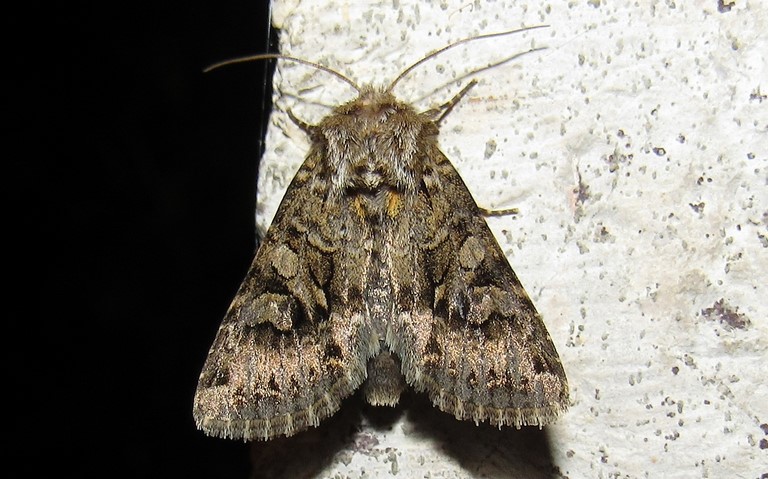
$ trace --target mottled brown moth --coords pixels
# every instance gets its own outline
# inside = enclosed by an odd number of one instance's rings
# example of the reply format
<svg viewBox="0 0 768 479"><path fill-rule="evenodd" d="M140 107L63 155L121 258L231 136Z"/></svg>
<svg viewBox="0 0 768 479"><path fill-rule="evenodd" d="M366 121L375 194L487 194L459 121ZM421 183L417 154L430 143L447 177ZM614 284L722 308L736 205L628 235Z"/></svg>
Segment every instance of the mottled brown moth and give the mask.
<svg viewBox="0 0 768 479"><path fill-rule="evenodd" d="M438 147L438 123L474 84L474 80L445 105L421 113L391 94L396 83L424 60L466 41L511 33L506 32L462 40L431 54L408 68L385 88L362 87L326 67L295 58L268 54L250 58L285 58L331 72L358 90L357 98L336 108L315 126L291 117L311 138L310 151L289 186L251 266L225 316L205 362L194 399L194 417L198 427L212 436L263 440L296 434L337 412L343 399L360 388L366 400L372 405L395 405L406 385L425 393L436 407L458 418L500 426L546 425L568 407L568 384L558 354L541 318L484 220L487 211L478 206L454 167Z"/></svg>

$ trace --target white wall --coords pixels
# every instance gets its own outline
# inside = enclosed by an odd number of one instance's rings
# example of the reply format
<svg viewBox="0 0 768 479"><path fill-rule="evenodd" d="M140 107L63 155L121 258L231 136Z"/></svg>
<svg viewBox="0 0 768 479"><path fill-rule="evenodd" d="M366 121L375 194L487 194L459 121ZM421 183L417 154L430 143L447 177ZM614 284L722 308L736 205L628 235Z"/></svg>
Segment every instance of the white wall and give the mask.
<svg viewBox="0 0 768 479"><path fill-rule="evenodd" d="M490 218L488 222L548 326L570 379L572 409L545 431L503 431L463 424L434 410L418 397L376 423L377 412L348 401L353 416L312 432L336 444L312 471L318 477L517 477L757 477L768 471L768 361L768 61L768 3L738 0L730 11L719 11L717 1L676 1L420 2L391 0L376 2L274 2L274 24L283 30L281 52L325 64L361 83L385 83L428 52L465 37L544 23L552 27L506 38L472 43L427 63L397 87L396 94L424 109L443 103L461 88L452 79L505 55L541 45L549 49L476 75L480 82L443 123L440 142L483 207L521 209L517 217ZM309 145L305 136L284 114L285 107L312 124L354 93L347 85L309 68L285 62L275 76L276 102L259 181L259 226L265 228ZM293 469L314 462L289 455ZM270 445L256 444L256 456Z"/></svg>

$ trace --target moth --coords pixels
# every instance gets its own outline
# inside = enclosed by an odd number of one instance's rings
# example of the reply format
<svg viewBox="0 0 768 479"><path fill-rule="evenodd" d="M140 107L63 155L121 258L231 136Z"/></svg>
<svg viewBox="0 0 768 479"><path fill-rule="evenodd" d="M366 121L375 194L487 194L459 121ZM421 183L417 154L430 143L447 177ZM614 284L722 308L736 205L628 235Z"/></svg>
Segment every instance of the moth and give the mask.
<svg viewBox="0 0 768 479"><path fill-rule="evenodd" d="M443 106L421 112L391 94L396 83L424 60L467 41L512 33L502 32L455 42L413 64L385 88L360 87L339 73L303 59L269 54L246 58L280 58L307 64L332 73L353 86L359 93L356 99L337 107L317 125L309 125L290 115L312 140L309 153L293 179L239 289L224 318L203 367L194 399L193 414L198 428L213 436L257 441L292 435L318 423L338 411L342 400L362 387L362 394L371 405L395 405L407 385L426 394L437 408L460 419L499 426L546 425L568 407L568 387L564 369L539 313L514 272L484 219L488 212L477 205L464 182L438 146L439 122L475 83L474 81Z"/></svg>

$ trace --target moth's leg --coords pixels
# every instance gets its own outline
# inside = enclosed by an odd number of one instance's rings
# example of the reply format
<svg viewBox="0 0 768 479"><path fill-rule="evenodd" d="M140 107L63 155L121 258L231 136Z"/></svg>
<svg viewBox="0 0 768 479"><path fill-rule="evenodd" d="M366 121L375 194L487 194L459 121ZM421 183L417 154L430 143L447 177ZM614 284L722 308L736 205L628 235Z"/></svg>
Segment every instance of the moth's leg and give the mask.
<svg viewBox="0 0 768 479"><path fill-rule="evenodd" d="M312 135L311 134L315 126L309 124L298 118L292 113L292 110L288 109L287 113L290 119L300 128L308 134Z"/></svg>
<svg viewBox="0 0 768 479"><path fill-rule="evenodd" d="M450 100L444 104L436 108L429 110L423 114L428 115L436 115L442 111L442 113L434 122L439 123L469 91L473 87L477 84L477 80L472 80L457 94ZM480 212L483 216L499 216L514 215L520 212L517 208L500 209L501 210L490 209L479 207L478 208Z"/></svg>
<svg viewBox="0 0 768 479"><path fill-rule="evenodd" d="M515 215L519 213L518 208L499 209L499 210L494 209L490 209L479 207L478 208L483 216L500 216Z"/></svg>
<svg viewBox="0 0 768 479"><path fill-rule="evenodd" d="M439 124L441 120L445 117L466 94L473 87L477 84L477 80L473 80L450 100L441 106L431 109L423 113L425 116L434 116L440 114L435 121L435 123Z"/></svg>

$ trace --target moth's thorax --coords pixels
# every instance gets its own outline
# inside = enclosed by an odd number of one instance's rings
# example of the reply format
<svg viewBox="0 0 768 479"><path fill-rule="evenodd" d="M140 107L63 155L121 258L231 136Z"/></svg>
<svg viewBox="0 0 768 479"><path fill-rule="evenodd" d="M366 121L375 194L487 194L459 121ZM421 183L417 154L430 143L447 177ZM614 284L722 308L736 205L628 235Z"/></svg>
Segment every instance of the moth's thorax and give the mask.
<svg viewBox="0 0 768 479"><path fill-rule="evenodd" d="M318 130L324 141L333 190L336 194L359 195L380 199L380 206L385 207L387 192L405 193L415 191L422 174L418 157L419 143L424 140L424 125L431 121L417 112L409 105L397 100L392 94L373 88L365 88L357 98L337 108L318 125Z"/></svg>

